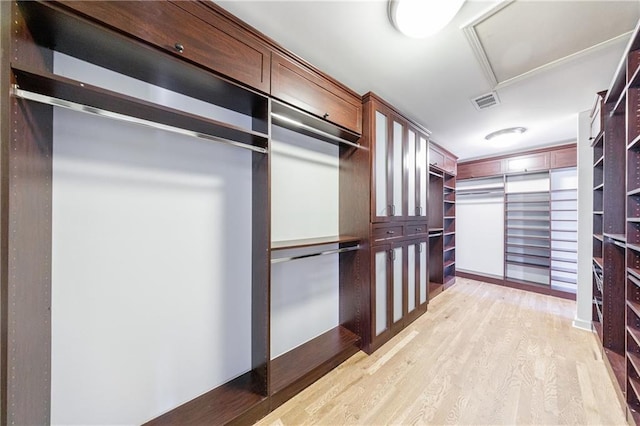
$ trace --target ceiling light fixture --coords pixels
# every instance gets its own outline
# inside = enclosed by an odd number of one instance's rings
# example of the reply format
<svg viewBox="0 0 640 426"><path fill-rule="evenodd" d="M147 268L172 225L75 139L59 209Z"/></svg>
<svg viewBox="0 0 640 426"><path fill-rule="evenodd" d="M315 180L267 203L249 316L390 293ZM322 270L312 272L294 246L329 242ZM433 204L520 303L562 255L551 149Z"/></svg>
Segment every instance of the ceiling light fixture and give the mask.
<svg viewBox="0 0 640 426"><path fill-rule="evenodd" d="M488 140L504 142L511 142L528 130L524 127L513 127L511 128L507 128L492 132L485 136L485 139Z"/></svg>
<svg viewBox="0 0 640 426"><path fill-rule="evenodd" d="M389 0L389 18L396 29L408 37L417 38L424 38L439 31L447 25L457 13L465 0Z"/></svg>

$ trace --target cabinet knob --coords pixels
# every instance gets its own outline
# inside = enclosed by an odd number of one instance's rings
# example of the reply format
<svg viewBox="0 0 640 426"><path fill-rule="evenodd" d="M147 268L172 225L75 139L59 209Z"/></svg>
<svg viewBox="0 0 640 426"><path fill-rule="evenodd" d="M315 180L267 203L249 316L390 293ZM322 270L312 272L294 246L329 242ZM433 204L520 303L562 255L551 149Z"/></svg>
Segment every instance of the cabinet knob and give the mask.
<svg viewBox="0 0 640 426"><path fill-rule="evenodd" d="M175 43L174 47L177 52L182 53L183 53L184 49L184 46L180 43Z"/></svg>
<svg viewBox="0 0 640 426"><path fill-rule="evenodd" d="M395 231L393 231L389 230L388 232L387 230L387 234L393 235L394 233L395 235Z"/></svg>
<svg viewBox="0 0 640 426"><path fill-rule="evenodd" d="M324 113L323 116L324 119L327 119L329 117L329 113Z"/></svg>

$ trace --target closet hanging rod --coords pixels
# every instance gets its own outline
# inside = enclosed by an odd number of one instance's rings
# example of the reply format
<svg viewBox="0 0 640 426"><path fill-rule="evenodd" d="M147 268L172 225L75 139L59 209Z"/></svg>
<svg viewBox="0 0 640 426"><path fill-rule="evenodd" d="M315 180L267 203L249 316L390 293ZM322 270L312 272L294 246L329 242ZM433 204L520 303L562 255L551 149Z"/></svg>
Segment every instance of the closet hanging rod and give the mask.
<svg viewBox="0 0 640 426"><path fill-rule="evenodd" d="M286 116L278 113L272 112L271 115L272 117L281 122L287 123L316 134L323 137L330 139L339 143L345 144L359 149L364 149L364 147L359 144L351 142L339 137L315 128L296 120Z"/></svg>
<svg viewBox="0 0 640 426"><path fill-rule="evenodd" d="M360 249L360 245L343 248L308 254L272 259L270 263L278 263L301 259L318 256L328 255L341 253L358 250Z"/></svg>
<svg viewBox="0 0 640 426"><path fill-rule="evenodd" d="M19 98L68 109L75 111L131 123L145 126L187 136L226 144L265 154L269 151L265 148L257 147L232 140L203 133L164 124L134 117L123 114L73 102L41 94L18 88L18 85L13 85L11 91L12 95Z"/></svg>
<svg viewBox="0 0 640 426"><path fill-rule="evenodd" d="M444 234L443 232L440 232L436 233L429 233L428 236L431 237L436 237L443 236Z"/></svg>

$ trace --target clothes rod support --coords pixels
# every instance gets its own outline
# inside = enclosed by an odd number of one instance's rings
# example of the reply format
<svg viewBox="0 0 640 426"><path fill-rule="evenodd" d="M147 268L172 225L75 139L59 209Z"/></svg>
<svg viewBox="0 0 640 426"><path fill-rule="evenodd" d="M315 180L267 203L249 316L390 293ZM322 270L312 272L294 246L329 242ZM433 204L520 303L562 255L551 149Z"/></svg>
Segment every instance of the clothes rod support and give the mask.
<svg viewBox="0 0 640 426"><path fill-rule="evenodd" d="M178 134L226 144L265 154L269 151L265 148L257 147L224 138L177 127L167 125L122 114L69 101L21 89L16 85L12 85L11 94L16 97L58 107L69 109L77 112L81 112L131 123L145 126Z"/></svg>
<svg viewBox="0 0 640 426"><path fill-rule="evenodd" d="M272 259L271 262L272 264L277 263L287 262L289 261L302 259L312 257L342 253L351 251L360 250L360 244L355 246L349 247L332 250L296 256L287 257Z"/></svg>
<svg viewBox="0 0 640 426"><path fill-rule="evenodd" d="M289 124L300 128L316 134L323 137L328 138L337 142L351 146L360 149L364 149L364 147L359 144L351 142L331 134L315 128L311 126L305 124L296 120L280 114L272 112L271 115L277 121Z"/></svg>

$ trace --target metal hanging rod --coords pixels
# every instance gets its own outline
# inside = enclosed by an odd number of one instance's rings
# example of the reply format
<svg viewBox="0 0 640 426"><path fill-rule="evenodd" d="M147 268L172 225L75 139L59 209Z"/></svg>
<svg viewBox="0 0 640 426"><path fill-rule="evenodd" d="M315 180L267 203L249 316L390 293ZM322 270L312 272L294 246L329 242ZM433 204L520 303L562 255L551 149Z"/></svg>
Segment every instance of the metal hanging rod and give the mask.
<svg viewBox="0 0 640 426"><path fill-rule="evenodd" d="M364 147L359 144L351 142L339 137L315 128L296 120L281 114L272 112L270 115L278 121L292 125L316 134L323 137L333 140L337 142L351 146L360 149L364 149Z"/></svg>
<svg viewBox="0 0 640 426"><path fill-rule="evenodd" d="M326 251L314 253L295 256L271 259L271 263L279 263L302 259L311 257L327 255L342 253L351 251L360 250L360 245L354 246Z"/></svg>
<svg viewBox="0 0 640 426"><path fill-rule="evenodd" d="M443 232L440 232L436 233L429 233L428 236L431 237L436 237L443 236L444 233Z"/></svg>
<svg viewBox="0 0 640 426"><path fill-rule="evenodd" d="M253 151L266 154L268 149L254 146L228 139L194 131L134 117L123 114L73 102L33 92L18 88L17 85L12 85L11 94L16 97L45 104L64 108L93 115L109 118L162 130L178 134L226 144Z"/></svg>

